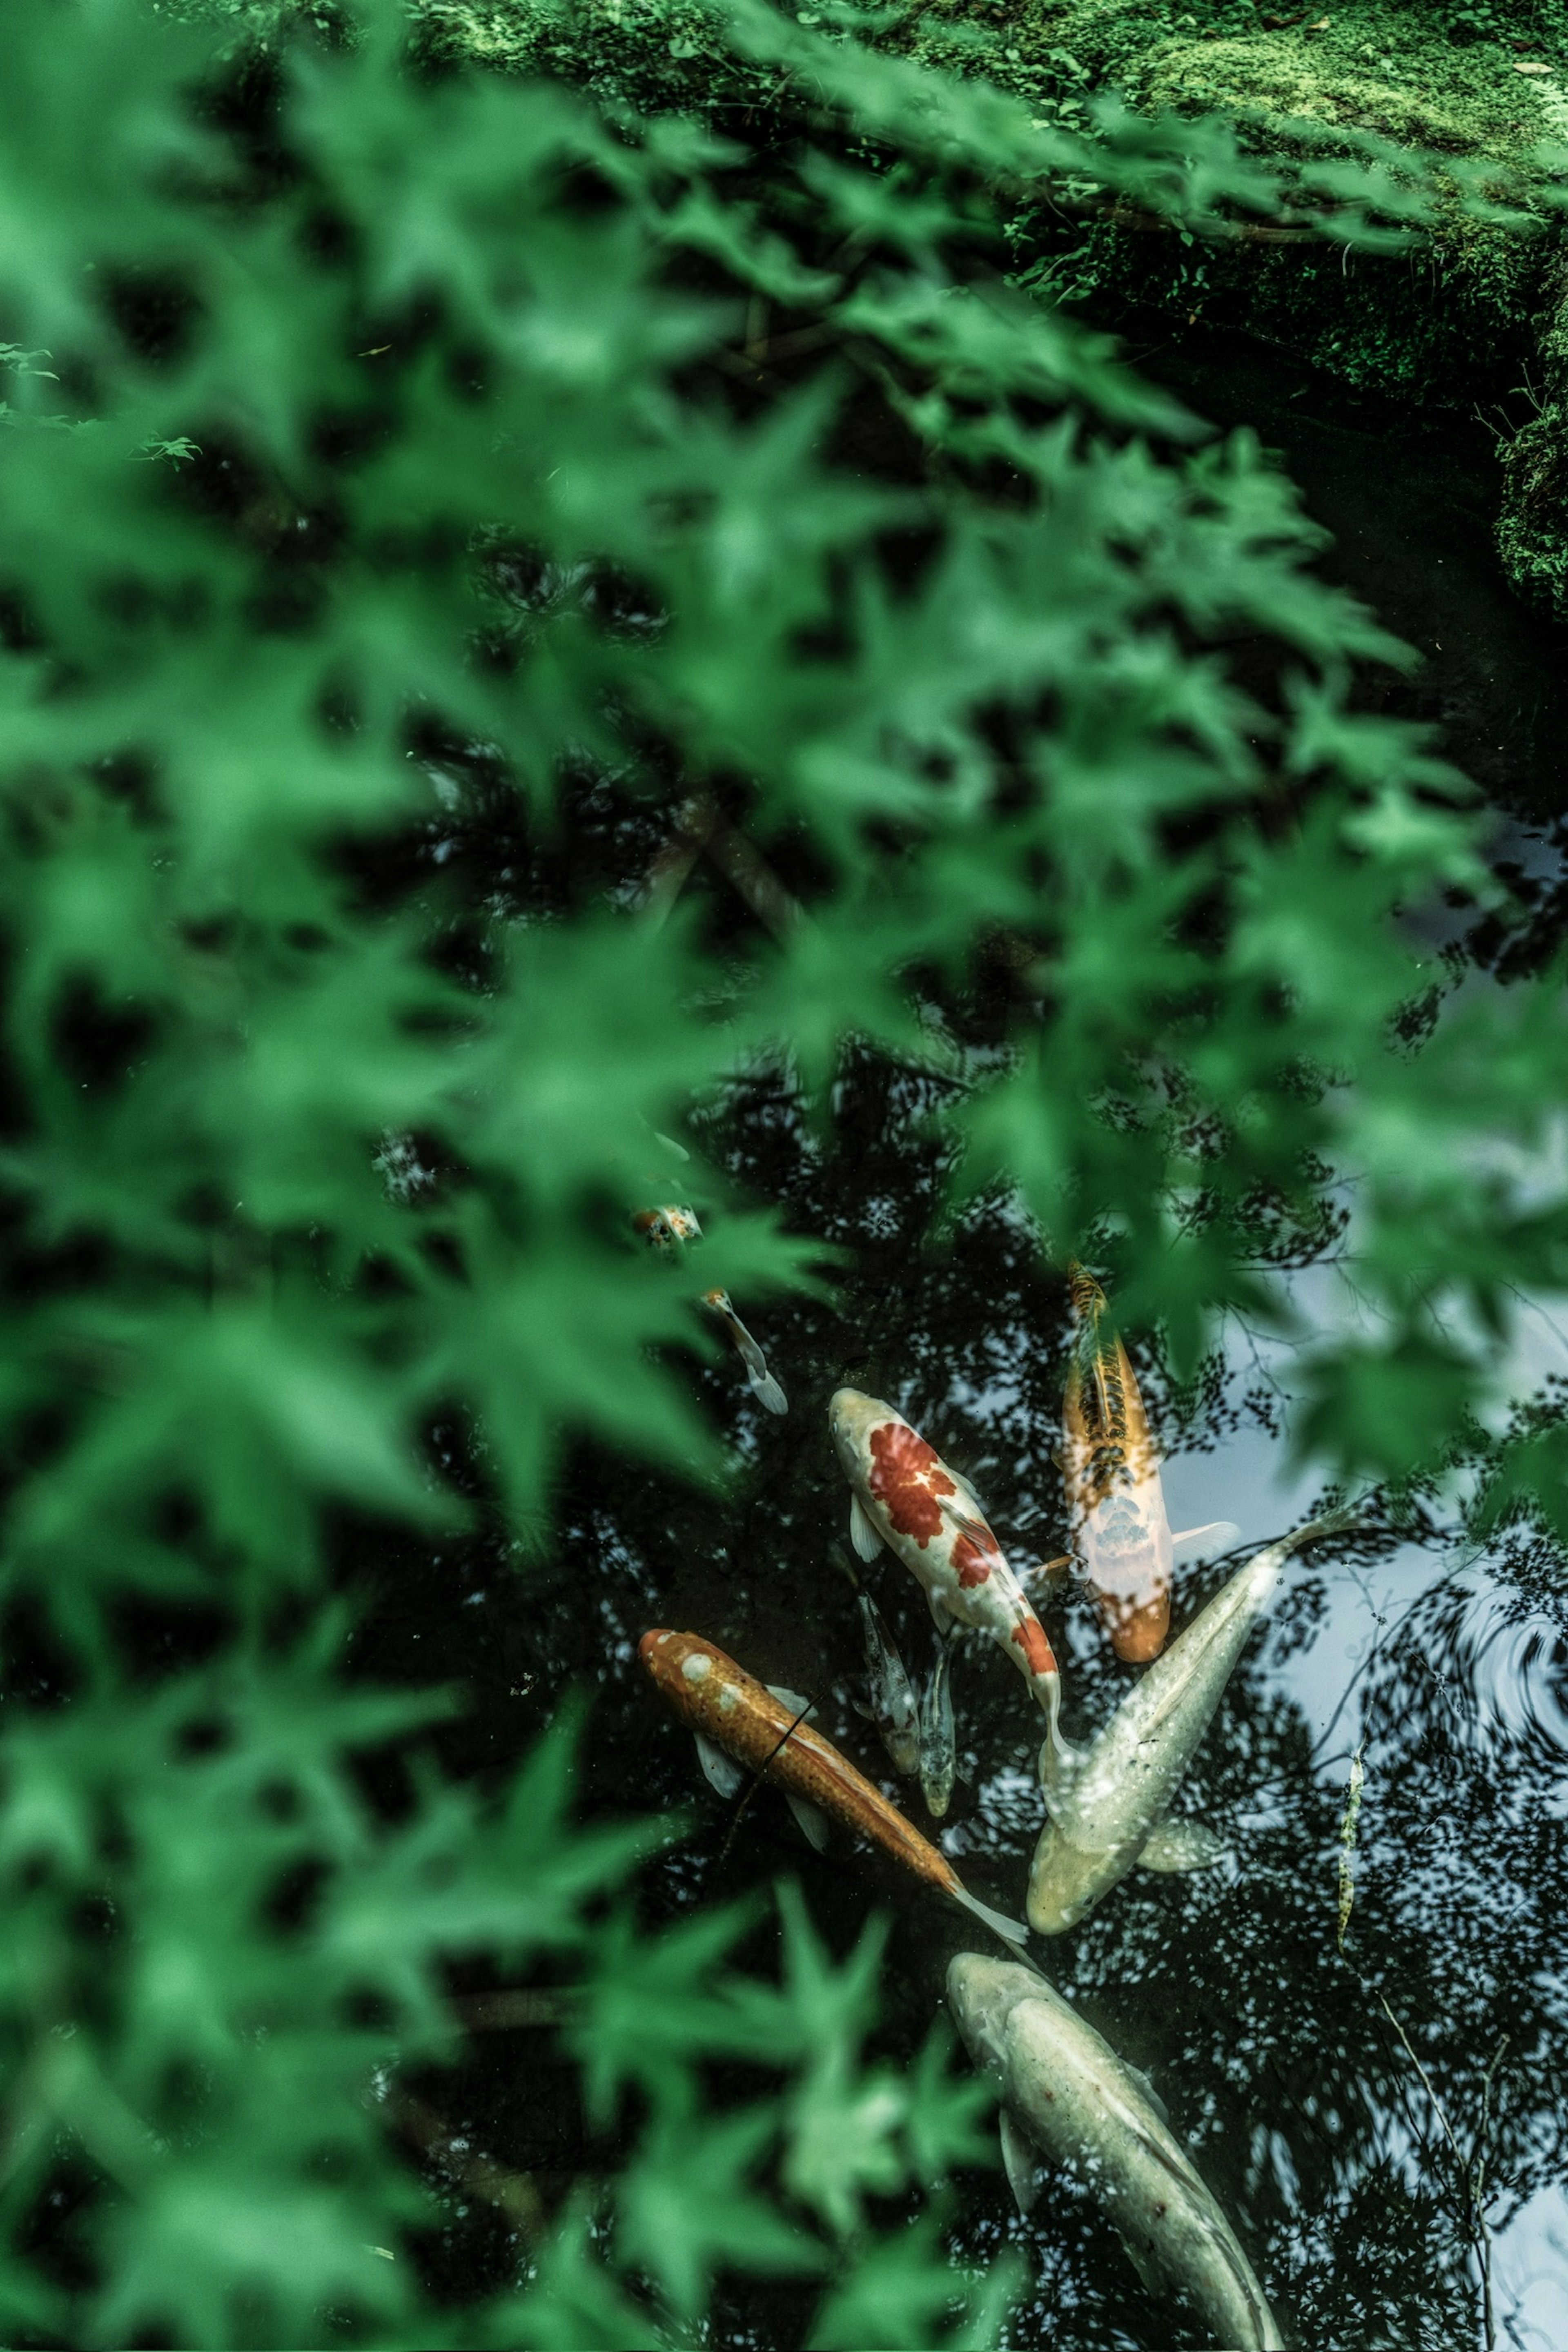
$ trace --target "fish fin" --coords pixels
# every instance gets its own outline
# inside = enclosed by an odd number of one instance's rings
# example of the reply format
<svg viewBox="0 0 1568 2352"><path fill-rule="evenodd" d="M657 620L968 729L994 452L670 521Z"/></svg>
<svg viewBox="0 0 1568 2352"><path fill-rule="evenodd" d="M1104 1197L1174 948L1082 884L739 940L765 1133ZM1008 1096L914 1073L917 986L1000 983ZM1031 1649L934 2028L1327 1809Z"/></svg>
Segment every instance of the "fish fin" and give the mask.
<svg viewBox="0 0 1568 2352"><path fill-rule="evenodd" d="M746 1777L743 1768L703 1734L698 1731L694 1736L700 1763L705 1778L720 1797L727 1800L734 1795Z"/></svg>
<svg viewBox="0 0 1568 2352"><path fill-rule="evenodd" d="M1215 1832L1195 1822L1168 1818L1155 1826L1138 1855L1138 1866L1155 1872L1175 1874L1212 1867L1226 1858L1229 1850Z"/></svg>
<svg viewBox="0 0 1568 2352"><path fill-rule="evenodd" d="M1172 1535L1173 1556L1177 1556L1190 1551L1201 1542L1206 1541L1218 1550L1228 1550L1240 1541L1241 1530L1236 1523L1226 1520L1217 1520Z"/></svg>
<svg viewBox="0 0 1568 2352"><path fill-rule="evenodd" d="M876 1717L871 1707L850 1694L848 1702L853 1711L864 1720L875 1723Z"/></svg>
<svg viewBox="0 0 1568 2352"><path fill-rule="evenodd" d="M786 1394L778 1380L771 1373L764 1371L760 1379L752 1375L750 1383L759 1403L768 1412L778 1416L786 1416L789 1409Z"/></svg>
<svg viewBox="0 0 1568 2352"><path fill-rule="evenodd" d="M820 1853L826 1851L828 1841L828 1822L826 1817L817 1807L792 1792L785 1791L785 1800L795 1820L810 1844Z"/></svg>
<svg viewBox="0 0 1568 2352"><path fill-rule="evenodd" d="M830 1556L834 1563L847 1579L858 1594L863 1591L861 1580L850 1558L836 1539L828 1547Z"/></svg>
<svg viewBox="0 0 1568 2352"><path fill-rule="evenodd" d="M938 1635L945 1640L953 1629L955 1622L944 1601L934 1591L927 1593L928 1602Z"/></svg>
<svg viewBox="0 0 1568 2352"><path fill-rule="evenodd" d="M817 1711L805 1696L785 1686L770 1685L765 1685L772 1696L789 1710L791 1715L807 1720L814 1719Z"/></svg>
<svg viewBox="0 0 1568 2352"><path fill-rule="evenodd" d="M1084 1763L1084 1755L1064 1738L1058 1729L1042 1742L1038 1758L1038 1775L1047 1811L1055 1820L1075 1785Z"/></svg>
<svg viewBox="0 0 1568 2352"><path fill-rule="evenodd" d="M963 1512L950 1503L946 1507L946 1515L963 1535L982 1549L999 1549L994 1535L985 1519L978 1512L978 1506L974 1513Z"/></svg>
<svg viewBox="0 0 1568 2352"><path fill-rule="evenodd" d="M849 1535L853 1549L861 1560L868 1562L876 1559L881 1548L881 1537L861 1502L858 1494L852 1491L850 1499Z"/></svg>
<svg viewBox="0 0 1568 2352"><path fill-rule="evenodd" d="M1145 2291L1152 2295L1163 2293L1164 2284L1148 2250L1141 2245L1130 2235L1123 2235L1119 2231L1123 2247Z"/></svg>
<svg viewBox="0 0 1568 2352"><path fill-rule="evenodd" d="M1139 2090L1167 2130L1171 2130L1171 2119L1165 2104L1145 2072L1124 2060L1121 2063L1125 2072L1133 2078Z"/></svg>
<svg viewBox="0 0 1568 2352"><path fill-rule="evenodd" d="M1029 1931L1026 1924L1007 1916L983 1903L961 1885L954 1885L947 1890L952 1898L984 1925L1006 1945L1013 1948L1016 1957L1027 1959L1026 1948Z"/></svg>
<svg viewBox="0 0 1568 2352"><path fill-rule="evenodd" d="M942 1465L946 1473L973 1506L976 1512L984 1515L984 1506L973 1482L966 1475L954 1467L949 1461Z"/></svg>
<svg viewBox="0 0 1568 2352"><path fill-rule="evenodd" d="M1027 1593L1033 1587L1052 1591L1064 1583L1075 1566L1076 1556L1069 1552L1058 1555L1049 1559L1040 1559L1017 1571L1019 1584Z"/></svg>
<svg viewBox="0 0 1568 2352"><path fill-rule="evenodd" d="M1000 2112L1000 2135L1003 2165L1020 2214L1028 2215L1037 2199L1040 2185L1036 2152L1032 2144L1005 2105Z"/></svg>

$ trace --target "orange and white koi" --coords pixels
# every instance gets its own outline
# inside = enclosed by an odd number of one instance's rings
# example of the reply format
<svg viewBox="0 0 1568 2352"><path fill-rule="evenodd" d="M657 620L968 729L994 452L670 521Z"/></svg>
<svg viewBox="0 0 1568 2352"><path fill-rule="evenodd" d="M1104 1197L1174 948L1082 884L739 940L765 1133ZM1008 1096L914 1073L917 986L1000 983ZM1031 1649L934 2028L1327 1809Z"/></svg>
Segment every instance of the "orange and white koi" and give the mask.
<svg viewBox="0 0 1568 2352"><path fill-rule="evenodd" d="M1231 1522L1215 1522L1172 1535L1159 1464L1131 1361L1121 1338L1105 1328L1106 1294L1087 1269L1074 1260L1068 1266L1069 1295L1078 1328L1064 1398L1064 1440L1059 1460L1066 1488L1075 1551L1116 1655L1130 1664L1146 1664L1160 1654L1169 1635L1173 1556L1205 1538L1233 1542L1240 1532Z"/></svg>
<svg viewBox="0 0 1568 2352"><path fill-rule="evenodd" d="M1077 1329L1064 1399L1064 1440L1060 1461L1068 1497L1073 1544L1085 1568L1085 1580L1119 1658L1143 1664L1159 1654L1170 1633L1173 1541L1155 1450L1131 1365L1120 1337L1103 1328L1106 1295L1088 1271L1075 1261L1068 1265L1069 1292Z"/></svg>
<svg viewBox="0 0 1568 2352"><path fill-rule="evenodd" d="M882 1850L928 1885L980 1919L1005 1942L1016 1948L1026 1943L1027 1929L972 1896L947 1859L805 1717L804 1705L792 1706L702 1636L654 1628L641 1637L638 1656L661 1696L689 1728L761 1779L819 1811Z"/></svg>
<svg viewBox="0 0 1568 2352"><path fill-rule="evenodd" d="M893 1407L855 1390L843 1388L829 1402L832 1437L851 1488L850 1538L860 1558L870 1560L883 1543L911 1570L926 1593L940 1634L955 1623L989 1634L1013 1660L1047 1716L1053 1738L1057 1736L1060 1685L1058 1669L1047 1636L969 1486Z"/></svg>
<svg viewBox="0 0 1568 2352"><path fill-rule="evenodd" d="M701 1227L694 1211L687 1205L671 1203L637 1211L632 1217L633 1229L648 1247L659 1255L679 1262L688 1244L701 1238Z"/></svg>
<svg viewBox="0 0 1568 2352"><path fill-rule="evenodd" d="M700 1304L723 1326L745 1369L751 1389L765 1410L780 1416L788 1412L787 1398L781 1383L770 1371L762 1349L736 1312L726 1290L716 1288L700 1294ZM681 1262L689 1245L701 1239L701 1228L695 1212L688 1204L668 1203L634 1212L633 1229L650 1249L671 1263Z"/></svg>

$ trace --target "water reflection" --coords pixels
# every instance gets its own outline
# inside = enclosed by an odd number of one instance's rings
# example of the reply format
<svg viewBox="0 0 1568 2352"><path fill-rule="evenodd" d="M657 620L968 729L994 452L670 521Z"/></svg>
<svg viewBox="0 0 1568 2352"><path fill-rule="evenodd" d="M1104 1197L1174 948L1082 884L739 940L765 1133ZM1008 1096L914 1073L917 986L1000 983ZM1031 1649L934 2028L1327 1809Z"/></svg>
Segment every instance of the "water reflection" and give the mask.
<svg viewBox="0 0 1568 2352"><path fill-rule="evenodd" d="M1258 2271L1290 2341L1317 2352L1486 2345L1484 2273L1490 2260L1497 2345L1550 2343L1532 2315L1568 2297L1558 2234L1568 2162L1568 1994L1562 1953L1568 1899L1568 1643L1560 1578L1542 1549L1517 1538L1478 1562L1436 1528L1422 1543L1365 1536L1289 1570L1279 1606L1248 1649L1191 1769L1180 1807L1223 1834L1235 1862L1184 1878L1138 1874L1043 1956L1052 1979L1121 2054L1148 2073ZM837 1300L755 1301L754 1324L791 1397L787 1420L763 1412L727 1360L679 1368L746 1467L729 1495L704 1494L585 1447L566 1468L552 1551L516 1574L480 1539L426 1575L421 1669L466 1680L476 1698L456 1761L505 1769L573 1685L595 1685L587 1801L605 1811L683 1806L694 1829L647 1877L649 1913L672 1914L795 1874L820 1928L844 1948L875 1904L891 1911L883 2048L912 2059L939 2002L948 1960L975 1937L879 1855L840 1842L816 1856L775 1802L752 1806L738 1834L635 1666L635 1643L653 1623L701 1632L760 1677L811 1695L826 1734L942 1846L984 1900L1016 1913L1042 1813L1034 1768L1042 1719L1022 1682L981 1638L965 1636L953 1664L959 1771L946 1823L929 1822L853 1704L865 1673L855 1594L834 1559L848 1498L827 1437L826 1401L846 1381L894 1402L981 1493L1003 1546L1023 1559L1068 1549L1070 1528L1055 1454L1069 1339L1068 1297L1017 1218L983 1206L925 1248L943 1176L937 1148L910 1128L923 1087L868 1062L849 1073L828 1135L805 1129L784 1091L762 1086L715 1112L711 1148L796 1230L844 1242L851 1252ZM1035 2284L1010 2340L1058 2352L1152 2352L1208 2341L1198 2315L1145 2291L1090 2196L1058 2177L1025 2224L999 2171L963 2178L952 2236L965 2259L1024 2245ZM1284 1486L1269 1385L1279 1368L1240 1333L1185 1429L1157 1364L1133 1348L1178 1525L1229 1517L1254 1543L1300 1518L1314 1496ZM536 2044L479 2052L463 2079L464 2114L500 2158L549 2175L605 2161L585 2144L566 2075L552 2093ZM1080 1591L1047 1592L1040 1612L1063 1670L1065 1732L1077 1740L1105 1720L1130 1683ZM864 1573L914 1674L934 1655L924 1598L888 1554ZM789 2341L799 2317L781 2289L737 2289L719 2308L715 2344ZM1341 1830L1352 1754L1364 1766L1349 1935L1338 1948ZM1173 1623L1178 1632L1230 1571L1216 1561L1176 1566ZM387 1650L407 1639L408 1586L388 1584Z"/></svg>

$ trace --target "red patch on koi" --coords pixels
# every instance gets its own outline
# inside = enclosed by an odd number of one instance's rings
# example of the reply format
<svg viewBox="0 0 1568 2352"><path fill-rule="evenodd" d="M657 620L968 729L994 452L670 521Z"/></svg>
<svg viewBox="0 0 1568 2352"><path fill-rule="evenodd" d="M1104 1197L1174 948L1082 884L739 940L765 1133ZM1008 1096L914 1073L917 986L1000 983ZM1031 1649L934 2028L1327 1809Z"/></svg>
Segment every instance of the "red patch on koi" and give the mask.
<svg viewBox="0 0 1568 2352"><path fill-rule="evenodd" d="M957 1493L955 1483L942 1470L934 1450L906 1423L889 1423L871 1432L868 1444L874 1463L868 1482L871 1493L883 1503L895 1531L913 1538L921 1549L942 1530L942 1516L938 1497Z"/></svg>
<svg viewBox="0 0 1568 2352"><path fill-rule="evenodd" d="M979 1547L967 1535L960 1535L953 1543L952 1558L960 1585L963 1589L973 1589L987 1580L991 1572L989 1564Z"/></svg>
<svg viewBox="0 0 1568 2352"><path fill-rule="evenodd" d="M1057 1669L1053 1653L1042 1627L1032 1615L1012 1628L1009 1639L1022 1650L1031 1674L1037 1675L1056 1673Z"/></svg>

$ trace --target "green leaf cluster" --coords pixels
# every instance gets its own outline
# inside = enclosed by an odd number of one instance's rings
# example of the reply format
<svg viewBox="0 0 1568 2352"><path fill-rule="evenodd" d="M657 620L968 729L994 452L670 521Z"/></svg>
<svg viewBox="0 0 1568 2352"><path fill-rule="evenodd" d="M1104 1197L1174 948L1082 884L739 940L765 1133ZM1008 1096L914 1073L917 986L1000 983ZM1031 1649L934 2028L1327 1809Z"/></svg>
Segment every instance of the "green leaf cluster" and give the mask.
<svg viewBox="0 0 1568 2352"><path fill-rule="evenodd" d="M492 1793L431 1766L436 1694L371 1690L343 1662L335 1591L345 1525L425 1543L485 1510L542 1541L563 1444L583 1431L685 1476L724 1467L677 1360L710 1345L679 1280L630 1243L630 1211L689 1193L710 1223L705 1282L809 1286L828 1254L734 1194L717 1142L724 1104L762 1073L824 1122L847 1050L899 1060L951 1150L956 1198L1005 1189L1053 1253L1114 1260L1122 1309L1190 1361L1217 1308L1292 1317L1258 1221L1316 1231L1329 1182L1354 1182L1354 1279L1382 1323L1315 1356L1304 1440L1338 1466L1415 1475L1497 1388L1517 1288L1563 1283L1568 1202L1545 1154L1561 1095L1557 981L1442 996L1409 919L1447 892L1490 893L1468 790L1414 734L1356 709L1353 665L1403 657L1369 616L1309 569L1318 537L1252 439L1215 446L1093 334L1005 283L1003 212L1020 178L1198 210L1283 200L1226 132L1107 121L1097 138L1039 129L981 80L958 81L750 1L702 16L712 47L804 92L775 150L544 78L439 69L390 6L328 37L283 22L267 44L113 0L15 0L0 27L0 769L5 1486L0 2020L5 2120L0 2300L18 2337L188 2343L437 2340L410 2249L421 2193L389 2135L394 2075L451 2054L450 1969L574 1959L588 1986L574 2035L590 2115L631 2154L607 2190L582 2182L519 2258L517 2289L449 2332L543 2346L689 2339L722 2270L822 2274L816 2343L990 2341L1011 2275L957 2276L921 2196L975 2154L975 2104L934 2046L907 2080L868 2060L878 1941L834 1965L790 1896L777 1988L731 1974L732 1918L643 1934L620 1886L646 1833L572 1826L560 1738ZM641 903L652 857L705 794L797 878L803 908L731 936ZM521 845L516 870L478 873L467 843L499 800ZM720 2059L784 2074L760 2101L710 2097ZM1268 685L1244 689L1225 648L1243 630L1269 646ZM847 436L867 415L899 463L857 467ZM1541 1438L1508 1475L1557 1479L1561 1447Z"/></svg>

